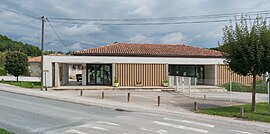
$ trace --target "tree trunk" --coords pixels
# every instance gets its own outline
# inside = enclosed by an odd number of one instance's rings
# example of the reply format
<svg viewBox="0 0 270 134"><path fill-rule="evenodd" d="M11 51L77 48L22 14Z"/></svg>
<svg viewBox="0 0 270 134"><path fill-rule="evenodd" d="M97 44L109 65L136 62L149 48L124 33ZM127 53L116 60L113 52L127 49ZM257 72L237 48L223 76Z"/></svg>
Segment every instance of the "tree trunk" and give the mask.
<svg viewBox="0 0 270 134"><path fill-rule="evenodd" d="M252 88L252 110L251 108L252 112L254 112L255 114L256 110L256 99L255 101L256 97L256 75L253 75L253 79Z"/></svg>
<svg viewBox="0 0 270 134"><path fill-rule="evenodd" d="M16 76L17 78L17 83L18 81L18 76Z"/></svg>

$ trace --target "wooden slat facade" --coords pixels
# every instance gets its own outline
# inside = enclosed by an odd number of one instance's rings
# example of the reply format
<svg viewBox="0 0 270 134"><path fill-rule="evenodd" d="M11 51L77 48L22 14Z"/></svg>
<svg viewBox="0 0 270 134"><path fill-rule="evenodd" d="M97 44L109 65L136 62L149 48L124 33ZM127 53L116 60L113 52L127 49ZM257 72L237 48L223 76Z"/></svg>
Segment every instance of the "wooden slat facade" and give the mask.
<svg viewBox="0 0 270 134"><path fill-rule="evenodd" d="M224 65L217 65L217 85L221 85L231 81L234 82L245 84L249 85L250 84L252 83L252 76L241 76L237 74L232 72L229 68L228 66ZM257 76L257 80L261 80L261 77L259 76Z"/></svg>
<svg viewBox="0 0 270 134"><path fill-rule="evenodd" d="M118 79L120 87L121 86L162 86L162 80L163 80L167 79L166 72L167 71L166 66L165 64L115 64L115 77Z"/></svg>

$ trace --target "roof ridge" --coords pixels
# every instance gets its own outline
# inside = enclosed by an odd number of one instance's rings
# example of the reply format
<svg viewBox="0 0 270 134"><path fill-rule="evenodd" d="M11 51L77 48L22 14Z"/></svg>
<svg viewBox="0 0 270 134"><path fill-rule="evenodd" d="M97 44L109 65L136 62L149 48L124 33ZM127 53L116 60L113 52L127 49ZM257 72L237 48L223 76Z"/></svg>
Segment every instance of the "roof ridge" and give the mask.
<svg viewBox="0 0 270 134"><path fill-rule="evenodd" d="M132 56L130 55L137 56L170 56L181 57L185 56L196 57L221 57L222 55L221 51L212 50L205 48L201 48L197 46L190 46L183 44L167 44L141 43L130 43L117 42L103 46L99 46L101 47L87 49L79 51L76 52L75 55L111 55Z"/></svg>

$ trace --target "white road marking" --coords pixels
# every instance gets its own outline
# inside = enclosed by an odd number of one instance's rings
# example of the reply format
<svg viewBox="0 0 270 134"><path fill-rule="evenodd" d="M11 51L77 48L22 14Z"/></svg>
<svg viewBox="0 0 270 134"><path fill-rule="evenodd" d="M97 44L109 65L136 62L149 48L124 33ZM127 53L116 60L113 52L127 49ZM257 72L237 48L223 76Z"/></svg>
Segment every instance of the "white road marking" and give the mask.
<svg viewBox="0 0 270 134"><path fill-rule="evenodd" d="M93 126L92 128L95 129L99 130L108 131L108 129L100 127Z"/></svg>
<svg viewBox="0 0 270 134"><path fill-rule="evenodd" d="M148 113L142 113L142 114L154 116L159 117L164 117L166 116L158 114Z"/></svg>
<svg viewBox="0 0 270 134"><path fill-rule="evenodd" d="M88 133L82 132L78 130L72 129L65 131L67 133L82 134L90 134Z"/></svg>
<svg viewBox="0 0 270 134"><path fill-rule="evenodd" d="M95 121L100 124L105 124L115 126L120 126L120 125L115 123L103 121Z"/></svg>
<svg viewBox="0 0 270 134"><path fill-rule="evenodd" d="M77 127L90 128L99 130L108 131L108 129L100 127L89 125L91 124L83 124L85 125L81 125Z"/></svg>
<svg viewBox="0 0 270 134"><path fill-rule="evenodd" d="M176 102L174 101L168 101L174 104L176 104Z"/></svg>
<svg viewBox="0 0 270 134"><path fill-rule="evenodd" d="M89 124L85 124L83 125L77 126L79 127L89 128L93 127Z"/></svg>
<svg viewBox="0 0 270 134"><path fill-rule="evenodd" d="M231 131L244 134L254 134L252 133L243 131L235 130L231 130Z"/></svg>
<svg viewBox="0 0 270 134"><path fill-rule="evenodd" d="M216 126L209 124L208 124L197 122L185 120L180 120L168 118L164 118L162 119L172 121L185 123L198 125L201 126L208 127L212 128Z"/></svg>
<svg viewBox="0 0 270 134"><path fill-rule="evenodd" d="M139 126L139 130L143 130L144 131L156 133L161 134L167 134L167 131L165 130L160 129L162 130L156 130L158 131L150 129L146 128L145 128L141 126L140 128Z"/></svg>
<svg viewBox="0 0 270 134"><path fill-rule="evenodd" d="M152 123L159 125L170 127L184 130L189 130L195 132L201 133L205 133L205 134L209 132L206 130L196 128L188 127L180 125L173 124L164 122L154 121Z"/></svg>

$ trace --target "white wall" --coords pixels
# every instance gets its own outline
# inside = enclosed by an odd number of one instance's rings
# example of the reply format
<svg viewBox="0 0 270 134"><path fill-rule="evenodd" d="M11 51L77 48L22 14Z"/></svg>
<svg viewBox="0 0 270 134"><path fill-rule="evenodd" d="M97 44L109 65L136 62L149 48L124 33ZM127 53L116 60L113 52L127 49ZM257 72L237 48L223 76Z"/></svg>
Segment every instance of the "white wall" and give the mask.
<svg viewBox="0 0 270 134"><path fill-rule="evenodd" d="M51 75L47 75L47 84L48 86L52 86L52 63L54 62L59 63L80 64L93 63L107 63L111 64L116 63L134 63L163 64L173 64L194 65L208 65L223 64L224 59L222 58L187 58L167 57L129 57L109 56L44 56L44 70L49 70L48 74L51 74ZM84 80L83 83L84 85Z"/></svg>
<svg viewBox="0 0 270 134"><path fill-rule="evenodd" d="M69 78L76 79L76 74L82 74L81 66L83 66L81 64L77 65L79 64L69 64ZM75 68L73 68L74 65Z"/></svg>
<svg viewBox="0 0 270 134"><path fill-rule="evenodd" d="M40 63L38 62L30 62L29 65L29 70L30 76L35 77L40 77L41 75Z"/></svg>
<svg viewBox="0 0 270 134"><path fill-rule="evenodd" d="M87 72L86 68L86 64L81 64L83 65L82 76L82 85L87 85L87 77L86 74L87 76L86 70Z"/></svg>

